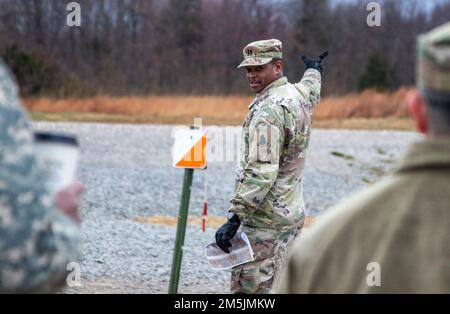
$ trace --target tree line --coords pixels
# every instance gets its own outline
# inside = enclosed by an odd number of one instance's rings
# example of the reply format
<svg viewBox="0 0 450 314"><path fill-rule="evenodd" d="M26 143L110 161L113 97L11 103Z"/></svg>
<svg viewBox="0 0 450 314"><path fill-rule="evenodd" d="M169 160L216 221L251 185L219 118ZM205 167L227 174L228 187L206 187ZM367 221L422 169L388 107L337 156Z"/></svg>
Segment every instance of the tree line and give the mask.
<svg viewBox="0 0 450 314"><path fill-rule="evenodd" d="M66 22L68 0L0 0L0 56L12 69L21 87L23 96L81 97L99 94L115 95L180 94L218 94L222 95L248 93L244 73L235 69L242 59L242 48L249 42L260 39L277 38L283 42L286 73L291 81L299 79L304 70L300 55L316 56L328 48L331 56L326 60L324 94L343 94L367 88L388 89L414 85L416 36L450 20L450 1L435 1L407 0L391 0L377 1L381 7L381 26L371 28L367 23L367 1L287 0L79 0L81 11L81 27L69 27Z"/></svg>

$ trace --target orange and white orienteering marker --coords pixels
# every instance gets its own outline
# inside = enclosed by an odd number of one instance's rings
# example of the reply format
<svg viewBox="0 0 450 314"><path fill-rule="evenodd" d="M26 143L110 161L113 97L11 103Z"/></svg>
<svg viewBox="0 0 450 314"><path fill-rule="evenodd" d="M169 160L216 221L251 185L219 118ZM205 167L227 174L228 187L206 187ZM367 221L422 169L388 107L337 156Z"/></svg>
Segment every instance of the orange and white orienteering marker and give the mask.
<svg viewBox="0 0 450 314"><path fill-rule="evenodd" d="M206 132L199 129L194 129L179 129L174 133L175 141L173 148L173 166L177 168L198 169L206 169Z"/></svg>
<svg viewBox="0 0 450 314"><path fill-rule="evenodd" d="M169 286L169 293L173 295L177 293L179 279L181 267L182 253L188 216L190 196L194 169L206 169L206 133L200 128L190 127L192 128L180 128L174 131L173 136L175 140L172 150L173 166L177 168L184 168L183 190L182 190L180 206L178 217L174 252L173 257L172 268ZM204 210L202 225L203 229L204 221L206 219L207 203ZM198 120L194 119L194 126L197 125Z"/></svg>

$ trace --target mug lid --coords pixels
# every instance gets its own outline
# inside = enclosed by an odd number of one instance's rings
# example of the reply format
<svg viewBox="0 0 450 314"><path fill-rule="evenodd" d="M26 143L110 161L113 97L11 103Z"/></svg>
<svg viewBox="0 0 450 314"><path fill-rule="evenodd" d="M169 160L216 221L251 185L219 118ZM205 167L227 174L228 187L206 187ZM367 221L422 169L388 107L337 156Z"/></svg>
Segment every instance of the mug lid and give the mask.
<svg viewBox="0 0 450 314"><path fill-rule="evenodd" d="M55 143L66 144L75 146L79 146L78 142L75 136L64 134L58 134L46 132L42 132L38 131L40 132L34 132L34 137L35 141L42 142L51 142Z"/></svg>

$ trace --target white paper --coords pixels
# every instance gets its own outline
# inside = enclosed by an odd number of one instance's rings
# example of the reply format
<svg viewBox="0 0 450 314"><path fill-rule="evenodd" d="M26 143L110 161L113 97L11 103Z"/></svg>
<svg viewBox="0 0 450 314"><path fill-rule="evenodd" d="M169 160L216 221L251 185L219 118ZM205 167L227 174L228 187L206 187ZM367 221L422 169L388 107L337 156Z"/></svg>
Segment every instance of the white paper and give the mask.
<svg viewBox="0 0 450 314"><path fill-rule="evenodd" d="M253 261L254 261L254 253L249 240L245 233L242 232L230 241L232 245L230 249L230 253L225 253L222 249L218 247L216 243L211 243L205 247L206 255L208 262L209 266L214 269L221 270L229 269L233 267Z"/></svg>
<svg viewBox="0 0 450 314"><path fill-rule="evenodd" d="M46 177L46 183L49 189L52 193L56 193L70 184L75 179L77 166L79 155L78 147L49 142L38 143L35 144L35 151L37 156L37 160L43 170Z"/></svg>

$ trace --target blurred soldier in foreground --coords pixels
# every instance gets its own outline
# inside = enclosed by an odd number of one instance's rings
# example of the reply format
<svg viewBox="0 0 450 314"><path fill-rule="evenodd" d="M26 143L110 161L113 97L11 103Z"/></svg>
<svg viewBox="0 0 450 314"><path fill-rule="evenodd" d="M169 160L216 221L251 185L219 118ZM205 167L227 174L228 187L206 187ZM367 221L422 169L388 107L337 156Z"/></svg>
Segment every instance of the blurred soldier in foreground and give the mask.
<svg viewBox="0 0 450 314"><path fill-rule="evenodd" d="M74 183L56 195L55 204L59 210L54 209L51 204L52 200L43 183L43 174L37 165L34 153L33 138L30 126L20 105L16 87L4 64L0 60L0 293L24 292L43 293L53 292L62 287L67 275L66 267L71 261L76 261L79 238L79 217L78 208L82 186L78 183Z"/></svg>
<svg viewBox="0 0 450 314"><path fill-rule="evenodd" d="M274 285L288 247L303 226L305 215L302 188L303 169L310 136L312 113L320 98L321 76L324 56L313 60L304 57L307 70L299 83L291 85L283 74L282 43L277 39L252 42L244 48L244 60L238 68L245 67L250 88L257 95L249 106L249 112L242 131L240 160L237 167L235 193L228 215L228 222L218 229L216 236L216 244L228 253L231 245L230 241L235 235L241 224L251 243L255 254L255 261L234 267L231 276L231 293L269 293Z"/></svg>
<svg viewBox="0 0 450 314"><path fill-rule="evenodd" d="M284 293L450 293L450 66L450 22L418 38L417 75L418 91L409 98L409 108L419 132L426 134L426 139L411 146L395 173L381 182L336 207L296 243L283 272L279 292Z"/></svg>

